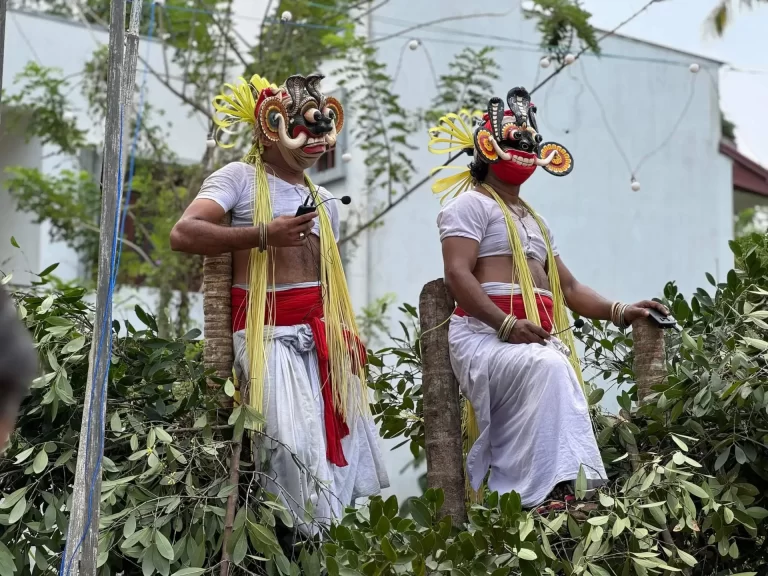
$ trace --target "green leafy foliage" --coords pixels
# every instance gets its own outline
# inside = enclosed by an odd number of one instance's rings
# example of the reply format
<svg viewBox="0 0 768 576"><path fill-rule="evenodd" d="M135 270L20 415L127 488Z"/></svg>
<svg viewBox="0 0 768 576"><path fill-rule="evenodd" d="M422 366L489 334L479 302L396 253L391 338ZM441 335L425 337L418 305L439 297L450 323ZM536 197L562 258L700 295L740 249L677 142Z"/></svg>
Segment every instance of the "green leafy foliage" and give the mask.
<svg viewBox="0 0 768 576"><path fill-rule="evenodd" d="M61 72L56 69L44 67L35 62L29 62L21 72L14 79L14 93L3 103L13 111L8 117L13 124L23 126L27 138L38 137L42 144L51 144L66 154L75 154L85 143L85 132L79 129L74 118L66 89L69 85L68 80L62 77Z"/></svg>
<svg viewBox="0 0 768 576"><path fill-rule="evenodd" d="M573 45L577 39L588 49L596 54L601 53L594 28L590 24L591 14L582 8L578 0L533 0L534 9L526 14L527 17L537 20L537 29L542 34L541 45L556 57L562 59L566 53L573 50Z"/></svg>
<svg viewBox="0 0 768 576"><path fill-rule="evenodd" d="M758 573L768 561L767 461L765 452L768 411L766 359L768 342L768 267L753 247L743 251L733 243L734 252L743 267L731 270L720 284L708 275L711 287L685 299L671 282L665 289L665 300L683 329L666 333L667 376L639 406L634 382L632 333L616 330L599 321L588 322L576 334L585 346L584 371L594 379L589 394L598 441L610 480L588 503L578 502L569 514L553 512L546 516L520 509L518 496L486 494L483 505L471 508L469 526L459 531L443 530L436 520L435 493L428 494L412 511L412 522L390 517L390 532L374 538L377 523L359 512L345 519L346 525L365 532L367 547L355 550L359 537L351 530L353 541L343 540L330 550L340 567L365 572L371 562L392 561L386 568L394 573L404 564L413 574L429 571L466 573L572 574L655 574L680 572L700 575ZM400 360L384 365L371 381L383 409L377 413L383 430L416 446L423 446L419 368L418 333L406 332L406 338L397 340ZM618 400L622 410L621 417L603 412L598 405L606 389L623 384ZM416 410L407 418L399 408L405 397ZM586 482L576 482L577 497L587 497ZM371 502L369 515L379 506Z"/></svg>
<svg viewBox="0 0 768 576"><path fill-rule="evenodd" d="M426 114L426 120L431 124L437 122L441 115L451 112L457 112L465 108L471 111L478 110L485 111L489 97L492 93L495 82L499 77L497 72L498 65L493 55L494 48L490 47L485 47L478 50L468 47L457 54L449 68L449 72L439 77L438 92L433 101L431 108Z"/></svg>
<svg viewBox="0 0 768 576"><path fill-rule="evenodd" d="M219 564L227 496L235 489L229 485L229 461L233 429L252 429L260 417L248 410L238 411L233 423L228 409L220 415L223 397L209 389L202 362L202 347L197 330L176 339L159 338L156 318L137 307L136 313L146 326L138 327L126 323L127 336L118 337L119 323L114 322L115 340L112 353L102 469L101 514L99 549L99 575L200 575ZM89 352L93 331L93 309L83 301L84 289L51 290L43 283L37 290L14 294L20 315L36 339L43 370L22 407L17 430L7 453L0 460L0 574L21 576L43 574L57 570L67 528L72 485L79 446ZM270 565L284 575L295 574L298 564L289 562L276 540L275 517L290 525L290 514L276 499L259 488L253 468L244 463L242 483L252 487L238 499L233 558L245 567Z"/></svg>

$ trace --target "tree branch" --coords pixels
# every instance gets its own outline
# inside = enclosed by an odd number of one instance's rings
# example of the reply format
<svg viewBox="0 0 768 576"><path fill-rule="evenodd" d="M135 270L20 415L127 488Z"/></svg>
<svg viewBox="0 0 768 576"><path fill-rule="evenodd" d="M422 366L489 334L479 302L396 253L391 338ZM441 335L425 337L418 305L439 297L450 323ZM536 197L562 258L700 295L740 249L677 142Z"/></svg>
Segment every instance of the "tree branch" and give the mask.
<svg viewBox="0 0 768 576"><path fill-rule="evenodd" d="M130 248L135 252L147 263L154 267L158 266L144 250L134 243L124 238L118 238L121 243ZM100 230L97 226L81 220L77 220L78 224L89 230L98 234Z"/></svg>

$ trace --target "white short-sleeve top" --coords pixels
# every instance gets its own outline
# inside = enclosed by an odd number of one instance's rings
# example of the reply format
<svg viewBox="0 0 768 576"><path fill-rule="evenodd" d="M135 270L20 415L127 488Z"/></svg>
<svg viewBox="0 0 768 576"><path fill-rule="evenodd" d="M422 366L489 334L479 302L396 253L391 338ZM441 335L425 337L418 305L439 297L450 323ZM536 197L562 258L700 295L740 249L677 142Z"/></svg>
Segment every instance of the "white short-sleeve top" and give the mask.
<svg viewBox="0 0 768 576"><path fill-rule="evenodd" d="M438 215L437 221L441 241L449 237L463 237L473 239L479 243L478 258L512 254L502 210L495 200L475 190L467 190L444 206ZM513 218L527 258L539 261L542 265L546 265L547 255L546 243L538 223L526 210L525 217L519 217L513 209ZM544 224L554 256L558 255L557 245L546 221L539 216Z"/></svg>
<svg viewBox="0 0 768 576"><path fill-rule="evenodd" d="M196 198L213 200L227 212L232 212L231 226L236 227L253 226L253 213L255 178L255 169L252 165L242 162L233 162L210 174L203 183ZM273 210L273 218L283 215L294 216L309 194L309 190L307 186L290 184L268 173L267 175ZM339 240L340 226L339 209L336 201L331 201L324 204L331 221L335 239ZM322 200L332 198L331 194L322 187L316 187ZM315 217L311 233L319 237L319 221Z"/></svg>

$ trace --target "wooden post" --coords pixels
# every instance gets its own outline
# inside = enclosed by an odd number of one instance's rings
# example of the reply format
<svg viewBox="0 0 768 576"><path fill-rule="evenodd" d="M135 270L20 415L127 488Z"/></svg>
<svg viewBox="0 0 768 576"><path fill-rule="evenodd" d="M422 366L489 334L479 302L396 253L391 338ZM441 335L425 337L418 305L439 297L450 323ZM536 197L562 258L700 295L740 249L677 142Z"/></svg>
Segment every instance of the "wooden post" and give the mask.
<svg viewBox="0 0 768 576"><path fill-rule="evenodd" d="M231 378L234 360L231 317L232 258L231 253L204 257L203 277L204 336L205 340L204 356L206 368L214 368L217 378ZM221 225L229 225L229 215L226 215Z"/></svg>
<svg viewBox="0 0 768 576"><path fill-rule="evenodd" d="M633 323L632 330L634 345L634 362L633 366L637 388L638 403L642 404L644 400L652 391L652 387L662 382L666 376L664 335L663 330L647 319L641 319Z"/></svg>
<svg viewBox="0 0 768 576"><path fill-rule="evenodd" d="M112 0L110 24L106 122L103 160L102 201L100 221L99 260L96 310L85 397L84 414L82 420L66 548L62 560L64 576L96 576L97 568L99 524L100 519L102 442L106 413L107 380L112 351L109 345L112 319L110 286L113 262L116 256L113 252L113 240L117 232L115 215L119 209L118 197L121 137L121 90L124 59L125 13L125 0ZM98 371L93 367L98 362Z"/></svg>
<svg viewBox="0 0 768 576"><path fill-rule="evenodd" d="M422 378L428 487L443 489L445 500L440 516L450 515L454 526L462 526L467 519L462 446L461 415L458 383L451 368L448 343L448 320L454 310L454 302L441 278L425 285L421 293L419 307L421 331Z"/></svg>

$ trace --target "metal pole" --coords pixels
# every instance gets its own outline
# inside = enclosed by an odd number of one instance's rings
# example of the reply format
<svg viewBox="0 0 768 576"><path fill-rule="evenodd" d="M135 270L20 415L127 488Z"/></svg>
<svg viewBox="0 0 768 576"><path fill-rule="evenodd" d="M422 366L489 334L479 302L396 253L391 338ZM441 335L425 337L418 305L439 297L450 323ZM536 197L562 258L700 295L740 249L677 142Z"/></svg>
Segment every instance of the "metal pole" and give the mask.
<svg viewBox="0 0 768 576"><path fill-rule="evenodd" d="M93 339L89 357L89 368L72 501L72 506L62 572L63 576L96 576L97 570L100 495L101 491L101 467L107 391L106 382L111 361L110 337L112 316L110 292L111 277L114 258L113 250L117 219L119 182L122 117L122 98L125 30L125 0L111 0L107 105L103 159L102 202L100 224L98 283Z"/></svg>
<svg viewBox="0 0 768 576"><path fill-rule="evenodd" d="M2 118L2 96L1 98L3 82L3 68L5 45L5 38L6 20L8 0L0 0L0 125Z"/></svg>

